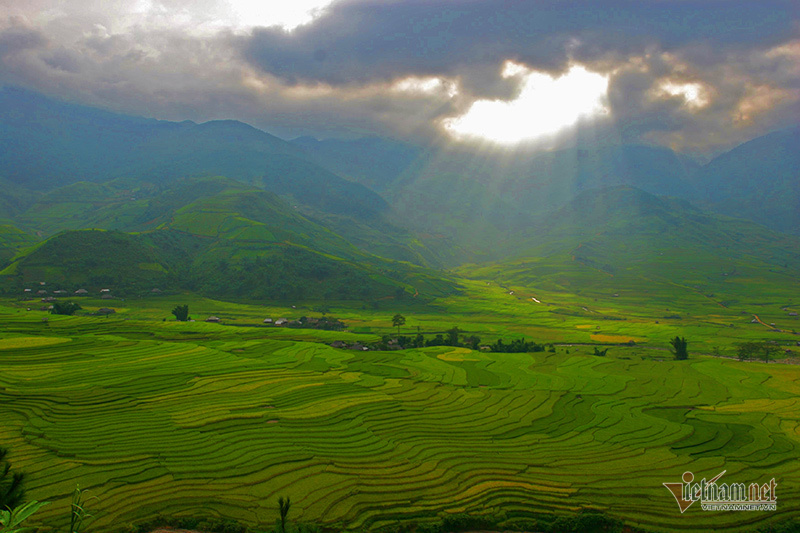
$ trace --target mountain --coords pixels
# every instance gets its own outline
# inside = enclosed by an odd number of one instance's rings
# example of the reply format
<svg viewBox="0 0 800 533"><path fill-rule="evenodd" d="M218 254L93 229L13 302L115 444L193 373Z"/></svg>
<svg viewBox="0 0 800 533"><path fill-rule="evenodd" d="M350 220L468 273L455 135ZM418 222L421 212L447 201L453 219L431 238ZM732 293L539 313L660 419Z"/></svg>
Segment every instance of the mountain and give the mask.
<svg viewBox="0 0 800 533"><path fill-rule="evenodd" d="M152 288L187 289L213 296L243 299L352 299L369 300L415 294L425 298L456 291L455 283L439 273L366 253L337 234L307 218L273 193L227 178L197 178L174 181L168 186L117 180L101 184L79 182L46 194L21 218L26 224L45 228L49 232L66 229L27 251L22 250L13 262L0 273L8 290L18 290L24 285L42 280L68 288L112 286L120 293L135 294ZM105 230L86 230L89 226Z"/></svg>
<svg viewBox="0 0 800 533"><path fill-rule="evenodd" d="M692 196L693 187L688 178L694 167L669 150L642 146L597 145L550 152L479 151L467 152L450 148L416 161L411 169L389 187L385 194L392 205L393 216L418 232L432 236L426 243L434 249L437 242L453 241L458 247L451 257L451 263L499 258L496 248L505 241L515 241L517 234L528 227L544 213L550 212L565 204L582 191L618 185L630 185L654 194Z"/></svg>
<svg viewBox="0 0 800 533"><path fill-rule="evenodd" d="M395 181L412 168L415 162L426 156L426 151L420 147L386 138L370 137L351 140L330 139L320 140L310 137L300 137L290 141L294 145L302 148L309 157L340 175L367 186L378 193L383 192Z"/></svg>
<svg viewBox="0 0 800 533"><path fill-rule="evenodd" d="M47 190L79 181L102 182L117 178L135 178L157 183L168 182L177 178L220 175L252 183L315 209L371 220L387 208L386 201L362 185L343 179L308 159L301 150L285 141L237 121L215 121L199 124L188 121L177 123L122 115L96 109L54 101L32 92L6 87L0 93L0 177L28 189Z"/></svg>
<svg viewBox="0 0 800 533"><path fill-rule="evenodd" d="M568 204L538 220L503 250L506 258L502 262L476 267L463 267L461 273L482 278L492 278L529 287L539 287L582 295L607 296L627 291L648 298L664 298L666 308L672 295L693 293L726 306L748 294L756 302L769 290L780 296L782 287L791 286L800 274L800 240L792 236L775 234L763 226L747 221L703 212L682 199L657 197L639 189L622 186L582 192Z"/></svg>
<svg viewBox="0 0 800 533"><path fill-rule="evenodd" d="M715 158L696 172L694 179L703 205L718 212L734 216L745 217L778 231L800 234L800 177L797 172L800 167L800 125L751 140Z"/></svg>

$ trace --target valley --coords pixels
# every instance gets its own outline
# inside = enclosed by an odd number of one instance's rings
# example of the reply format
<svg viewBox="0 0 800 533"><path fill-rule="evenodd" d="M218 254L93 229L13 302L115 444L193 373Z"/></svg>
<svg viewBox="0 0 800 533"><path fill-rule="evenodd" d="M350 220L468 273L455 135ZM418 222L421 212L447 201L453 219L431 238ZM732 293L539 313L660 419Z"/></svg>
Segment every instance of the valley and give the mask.
<svg viewBox="0 0 800 533"><path fill-rule="evenodd" d="M702 166L665 148L603 143L550 152L481 154L454 147L424 150L389 139L323 141L304 137L288 142L234 120L205 123L154 121L58 102L22 90L4 89L0 96L0 321L0 447L8 448L14 468L24 472L28 497L52 503L36 514L43 532L66 530L70 497L77 484L90 494L91 532L130 531L159 517L228 521L262 532L278 521L277 498L291 496L290 522L297 531L418 531L469 530L581 531L563 524L589 513L632 531L751 531L799 520L800 385L800 241L793 226L795 153L785 149L789 130L758 138ZM777 511L768 513L681 513L663 483L678 482L687 470L708 478L724 470L732 482L778 482ZM737 174L737 190L722 195L719 176L760 151L773 154L760 179L772 183L762 194L783 199L767 209L745 198L753 166ZM534 343L541 349L520 354L489 350L500 341ZM689 360L675 360L670 343L678 337L688 341ZM313 326L324 319L345 324L340 332ZM189 320L177 320L176 306L188 306ZM56 312L72 301L72 315Z"/></svg>

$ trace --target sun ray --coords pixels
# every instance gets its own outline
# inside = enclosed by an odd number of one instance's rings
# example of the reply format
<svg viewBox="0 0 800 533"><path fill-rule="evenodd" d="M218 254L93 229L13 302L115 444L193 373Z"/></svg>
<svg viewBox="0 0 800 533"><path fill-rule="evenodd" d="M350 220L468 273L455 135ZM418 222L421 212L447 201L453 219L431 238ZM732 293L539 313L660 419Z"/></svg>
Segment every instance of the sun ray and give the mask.
<svg viewBox="0 0 800 533"><path fill-rule="evenodd" d="M534 71L516 63L507 63L503 73L504 77L520 76L522 80L522 89L518 97L511 101L489 100L479 100L473 103L469 110L461 116L448 118L443 121L443 128L457 139L485 139L501 144L515 144L554 134L587 118L608 115L609 109L605 100L608 87L608 77L598 73L591 72L578 65L574 65L562 76L555 78L543 73Z"/></svg>

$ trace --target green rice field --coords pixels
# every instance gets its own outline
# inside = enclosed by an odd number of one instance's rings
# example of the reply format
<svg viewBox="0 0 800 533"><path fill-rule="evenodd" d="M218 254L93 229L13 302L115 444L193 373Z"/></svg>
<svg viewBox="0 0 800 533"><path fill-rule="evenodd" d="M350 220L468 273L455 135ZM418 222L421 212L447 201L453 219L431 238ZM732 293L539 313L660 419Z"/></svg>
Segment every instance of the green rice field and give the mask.
<svg viewBox="0 0 800 533"><path fill-rule="evenodd" d="M292 497L291 519L360 531L409 520L422 522L458 512L504 517L507 525L537 515L595 509L653 531L749 530L766 523L800 515L800 367L792 364L766 364L693 354L689 361L675 362L662 346L682 326L655 318L661 310L638 312L622 299L593 302L596 316L555 313L503 288L475 282L469 308L459 313L444 311L465 304L445 299L426 314L409 308L407 330L439 331L456 323L485 337L523 333L539 340L577 343L636 338L636 346L613 346L607 357L592 357L590 346L560 345L552 352L505 355L444 346L391 352L358 352L325 345L335 339L373 339L392 330L386 311L333 310L351 326L347 333L162 321L176 297L118 304L118 313L110 318L48 316L11 301L0 307L4 327L0 339L0 442L11 450L13 466L27 473L28 497L53 502L37 515L47 529L67 528L69 498L77 483L90 492L91 531L113 531L158 514L231 518L255 527L276 522L278 496ZM677 482L686 470L709 479L724 469L729 482L778 482L778 504L775 512L706 512L694 507L682 515L663 482ZM685 328L698 348L764 335L764 328L734 308ZM305 311L192 299L193 310L217 314L230 324L258 323L257 317L299 314ZM575 311L586 304L564 300L555 308ZM712 338L717 331L732 331L727 341ZM604 320L612 312L625 320Z"/></svg>

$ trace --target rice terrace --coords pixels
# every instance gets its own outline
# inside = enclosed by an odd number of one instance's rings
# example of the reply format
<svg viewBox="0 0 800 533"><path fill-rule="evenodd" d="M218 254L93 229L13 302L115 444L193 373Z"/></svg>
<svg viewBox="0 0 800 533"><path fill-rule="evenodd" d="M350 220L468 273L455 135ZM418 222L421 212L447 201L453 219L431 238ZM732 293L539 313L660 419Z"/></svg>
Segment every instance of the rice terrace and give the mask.
<svg viewBox="0 0 800 533"><path fill-rule="evenodd" d="M238 0L106 2L5 0L0 18L0 533L698 533L710 531L800 533L800 13L796 0L747 2L587 0L571 1L300 0L293 2Z"/></svg>
<svg viewBox="0 0 800 533"><path fill-rule="evenodd" d="M725 469L731 478L759 480L770 476L780 480L778 516L796 515L798 434L798 367L704 356L676 362L667 351L615 343L602 358L581 344L598 335L584 327L585 316L549 335L572 341L549 351L498 354L448 346L390 351L355 351L329 347L333 339L379 341L378 334L255 327L257 307L199 300L192 307L214 309L230 324L155 320L170 298L143 298L111 317L70 317L29 312L11 301L3 307L2 372L4 419L2 438L28 475L28 491L54 503L40 511L43 522L58 528L76 481L91 492L94 530L113 530L155 514L231 517L250 525L274 523L277 497L291 494L293 519L353 530L435 519L464 513L522 525L548 514L586 509L609 510L627 522L651 530L704 530L725 525L748 528L739 514L682 516L662 485L684 471L709 472ZM474 288L498 306L484 310L495 335L508 335L511 317L518 316L514 331L536 328L552 314L494 287L481 289ZM642 318L626 321L596 321L616 340L626 328L638 327L637 340L664 338L653 321ZM444 329L453 320L482 322L475 306L467 316L422 314L402 328ZM345 319L359 317L361 330L392 331L391 323L379 312L343 311ZM747 518L757 525L763 516L754 512ZM104 302L88 300L85 309Z"/></svg>

